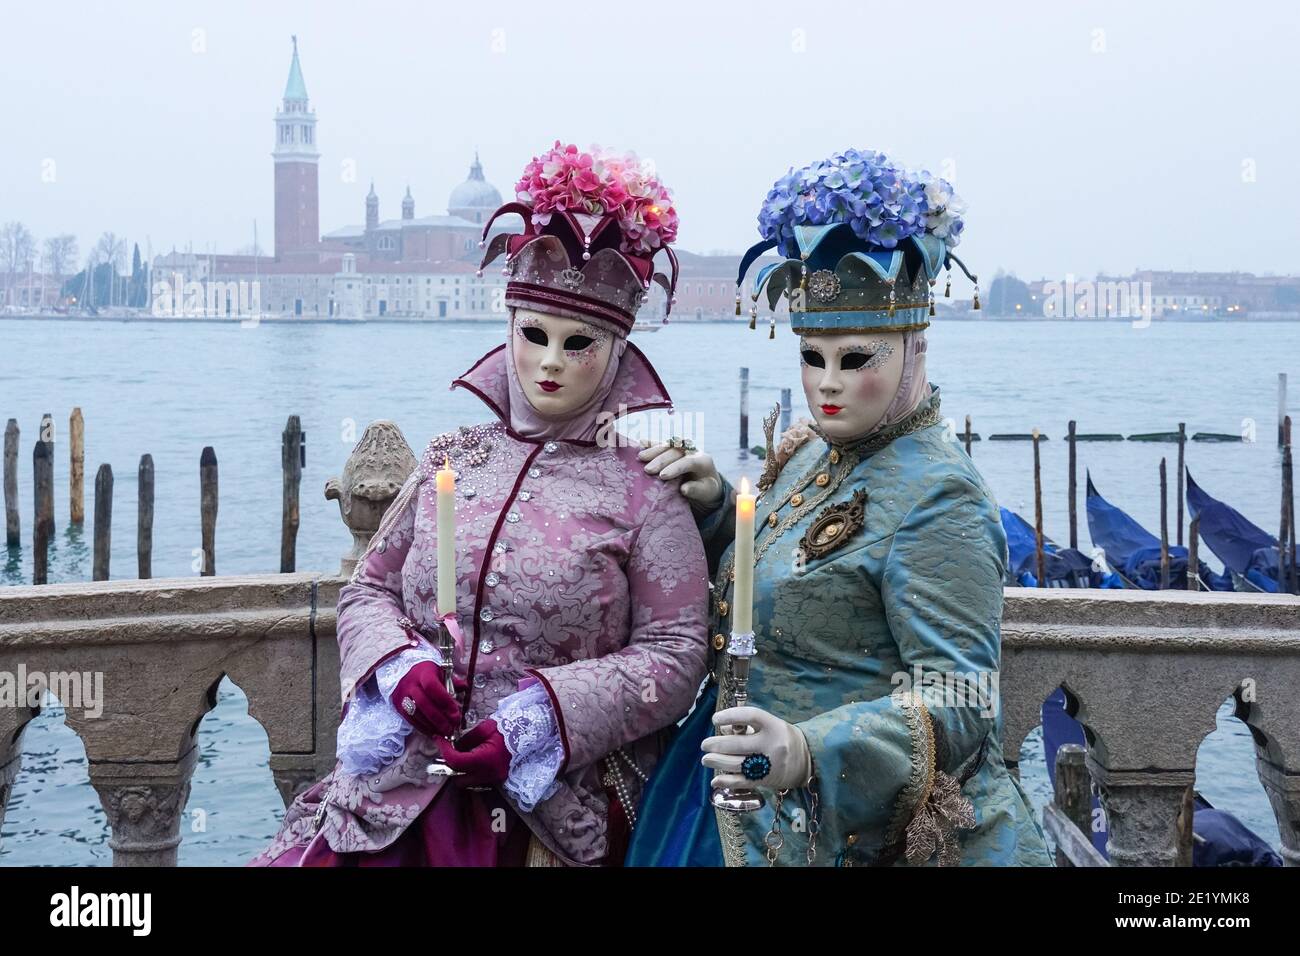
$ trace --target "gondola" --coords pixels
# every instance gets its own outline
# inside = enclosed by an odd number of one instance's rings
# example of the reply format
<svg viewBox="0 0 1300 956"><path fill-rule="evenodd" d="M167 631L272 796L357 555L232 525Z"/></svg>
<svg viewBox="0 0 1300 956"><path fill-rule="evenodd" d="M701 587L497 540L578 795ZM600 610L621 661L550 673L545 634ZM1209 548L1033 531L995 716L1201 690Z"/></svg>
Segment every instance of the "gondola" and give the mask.
<svg viewBox="0 0 1300 956"><path fill-rule="evenodd" d="M1186 472L1186 496L1190 517L1199 519L1199 536L1224 565L1239 590L1258 592L1279 592L1278 540L1245 518L1240 512L1208 495Z"/></svg>
<svg viewBox="0 0 1300 956"><path fill-rule="evenodd" d="M1045 535L1044 540L1045 575L1048 587L1095 588L1121 588L1125 586L1112 572L1095 569L1093 560L1077 549L1060 547ZM1001 519L1007 538L1009 558L1007 569L1007 584L1013 586L1037 587L1036 531L1024 518L1006 508L1000 508Z"/></svg>
<svg viewBox="0 0 1300 956"><path fill-rule="evenodd" d="M1145 590L1159 590L1161 585L1160 560L1161 555L1160 540L1120 509L1110 503L1098 493L1089 473L1086 478L1086 504L1090 535L1094 544L1102 549L1109 564L1132 585ZM1186 547L1170 545L1168 549L1169 559L1169 589L1187 589L1188 552ZM1203 561L1198 561L1198 573L1203 590L1233 591L1231 575L1214 573Z"/></svg>

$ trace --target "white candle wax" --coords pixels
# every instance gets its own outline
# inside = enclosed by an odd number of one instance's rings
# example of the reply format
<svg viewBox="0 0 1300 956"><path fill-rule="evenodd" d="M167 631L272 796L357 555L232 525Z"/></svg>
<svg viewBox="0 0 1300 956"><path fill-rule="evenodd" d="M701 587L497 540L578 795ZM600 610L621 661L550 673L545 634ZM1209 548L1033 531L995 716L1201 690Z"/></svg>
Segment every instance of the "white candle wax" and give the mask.
<svg viewBox="0 0 1300 956"><path fill-rule="evenodd" d="M738 633L752 632L754 549L754 531L756 496L750 493L748 480L743 478L737 495L735 523L736 527L735 546L735 575L732 606L732 631Z"/></svg>
<svg viewBox="0 0 1300 956"><path fill-rule="evenodd" d="M437 504L437 611L440 616L456 612L455 525L455 477L448 460L436 474Z"/></svg>

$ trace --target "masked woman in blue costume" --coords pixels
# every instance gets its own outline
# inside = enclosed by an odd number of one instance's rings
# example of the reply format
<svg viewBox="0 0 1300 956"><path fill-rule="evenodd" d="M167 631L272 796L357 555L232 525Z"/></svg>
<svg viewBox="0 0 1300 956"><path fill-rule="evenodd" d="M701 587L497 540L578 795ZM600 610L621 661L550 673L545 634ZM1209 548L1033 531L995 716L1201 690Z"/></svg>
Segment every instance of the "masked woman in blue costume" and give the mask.
<svg viewBox="0 0 1300 956"><path fill-rule="evenodd" d="M1003 762L998 682L1006 543L996 503L978 471L941 422L938 390L925 377L925 337L940 271L960 263L950 252L961 234L961 205L948 183L923 172L908 172L879 153L850 151L786 175L771 190L759 218L763 240L743 258L738 283L759 256L773 249L783 258L757 271L752 299L766 294L770 308L788 297L807 401L815 419L774 437L775 413L766 420L767 447L755 518L752 634L732 635L736 493L706 455L676 441L642 451L647 470L665 480L685 478L679 489L692 503L711 563L714 666L712 676L647 789L628 865L1052 865L1025 793ZM723 789L754 789L764 803L751 813L713 808L709 797ZM748 706L734 707L735 676L749 642Z"/></svg>

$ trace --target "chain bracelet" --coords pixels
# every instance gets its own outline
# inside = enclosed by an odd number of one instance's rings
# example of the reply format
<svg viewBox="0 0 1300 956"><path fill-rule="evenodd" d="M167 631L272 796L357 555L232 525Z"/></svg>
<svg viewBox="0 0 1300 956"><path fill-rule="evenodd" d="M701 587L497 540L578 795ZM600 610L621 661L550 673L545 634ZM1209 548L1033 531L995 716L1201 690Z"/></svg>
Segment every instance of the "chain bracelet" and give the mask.
<svg viewBox="0 0 1300 956"><path fill-rule="evenodd" d="M783 803L787 790L780 790L776 795L774 810L773 824L763 841L766 848L766 856L769 868L775 866L776 861L784 842L784 837L780 830L781 812Z"/></svg>
<svg viewBox="0 0 1300 956"><path fill-rule="evenodd" d="M808 866L812 866L815 860L817 839L820 827L819 812L819 796L816 786L815 776L808 784L809 806L809 820L808 824L809 842L806 858Z"/></svg>

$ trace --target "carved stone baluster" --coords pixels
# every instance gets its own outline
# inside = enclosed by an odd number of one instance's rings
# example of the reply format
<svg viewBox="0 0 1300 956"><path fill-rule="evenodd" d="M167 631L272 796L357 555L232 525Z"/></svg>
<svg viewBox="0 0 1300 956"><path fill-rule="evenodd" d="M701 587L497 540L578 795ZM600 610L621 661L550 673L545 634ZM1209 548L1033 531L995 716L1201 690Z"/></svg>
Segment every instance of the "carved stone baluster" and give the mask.
<svg viewBox="0 0 1300 956"><path fill-rule="evenodd" d="M1187 865L1179 822L1187 789L1194 783L1193 771L1113 771L1101 765L1090 750L1087 760L1088 769L1099 790L1108 830L1107 852L1112 866L1172 866Z"/></svg>
<svg viewBox="0 0 1300 956"><path fill-rule="evenodd" d="M394 422L381 420L371 423L347 459L341 478L331 478L326 483L325 498L339 501L342 518L354 537L353 549L343 559L339 574L349 577L377 529L384 514L418 463L399 427Z"/></svg>
<svg viewBox="0 0 1300 956"><path fill-rule="evenodd" d="M3 825L7 804L14 784L21 769L22 742L27 723L37 715L37 710L19 706L0 713L0 826Z"/></svg>
<svg viewBox="0 0 1300 956"><path fill-rule="evenodd" d="M174 763L123 764L119 763L91 764L90 777L107 815L112 831L109 845L113 849L113 866L176 866L180 841L180 821L188 796L198 748L192 748L181 760Z"/></svg>
<svg viewBox="0 0 1300 956"><path fill-rule="evenodd" d="M1300 774L1286 773L1284 769L1268 761L1257 758L1257 769L1258 775L1272 806L1282 841L1281 855L1285 865L1291 867L1300 866Z"/></svg>

